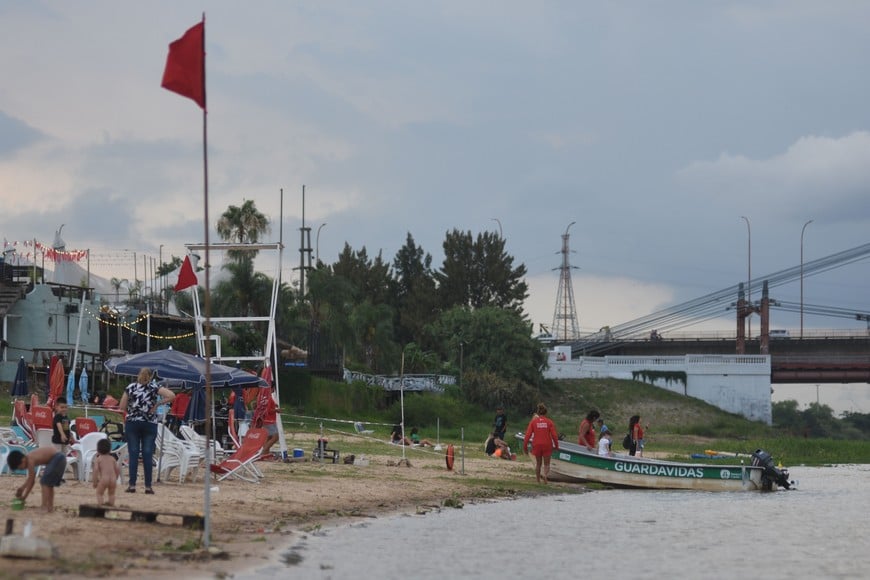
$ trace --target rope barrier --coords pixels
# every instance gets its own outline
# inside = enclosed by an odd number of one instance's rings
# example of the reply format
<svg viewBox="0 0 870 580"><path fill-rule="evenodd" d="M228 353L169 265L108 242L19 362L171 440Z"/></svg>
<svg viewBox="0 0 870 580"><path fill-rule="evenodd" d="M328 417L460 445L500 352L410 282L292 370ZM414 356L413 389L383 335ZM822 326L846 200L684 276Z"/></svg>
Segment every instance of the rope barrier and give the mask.
<svg viewBox="0 0 870 580"><path fill-rule="evenodd" d="M387 423L363 421L359 421L293 414L282 414L282 417L291 417L299 419L304 419L320 423L326 421L335 423L355 425L357 422L366 425L392 426L396 423ZM321 424L320 429L329 432L346 436L351 436L356 438L391 446L401 449L401 446L380 438L354 431L350 432L334 428L324 427ZM430 450L427 446L418 445L404 446L407 449L416 451L420 453L441 456L443 452L434 449ZM300 422L300 427L304 427L306 423Z"/></svg>
<svg viewBox="0 0 870 580"><path fill-rule="evenodd" d="M310 416L291 414L283 414L283 416L291 417L295 417L303 419L308 419L314 421L329 421L339 423L353 424L358 423L365 425L393 426L396 423L383 423L366 421L337 419L325 417Z"/></svg>

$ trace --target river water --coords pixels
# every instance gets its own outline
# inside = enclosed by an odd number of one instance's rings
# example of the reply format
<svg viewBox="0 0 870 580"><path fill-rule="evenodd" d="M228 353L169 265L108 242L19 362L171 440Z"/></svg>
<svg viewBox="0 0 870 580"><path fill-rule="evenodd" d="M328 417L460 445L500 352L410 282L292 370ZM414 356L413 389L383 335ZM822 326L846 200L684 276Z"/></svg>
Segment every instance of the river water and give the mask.
<svg viewBox="0 0 870 580"><path fill-rule="evenodd" d="M624 578L641 579L752 578L867 578L870 573L870 465L820 467L795 467L790 470L799 487L794 491L721 493L686 491L610 490L482 504L419 515L394 516L346 525L309 534L287 547L279 560L234 577L246 579L270 577L328 579L420 580L450 578L508 579L513 578Z"/></svg>

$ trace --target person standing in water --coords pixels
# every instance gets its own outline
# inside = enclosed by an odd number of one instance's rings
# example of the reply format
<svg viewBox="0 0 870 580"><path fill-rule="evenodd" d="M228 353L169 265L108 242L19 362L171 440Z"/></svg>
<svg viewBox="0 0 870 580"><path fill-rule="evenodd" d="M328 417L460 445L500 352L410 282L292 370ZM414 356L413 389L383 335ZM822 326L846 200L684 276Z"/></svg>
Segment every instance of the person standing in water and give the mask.
<svg viewBox="0 0 870 580"><path fill-rule="evenodd" d="M548 410L544 403L538 403L536 414L529 423L526 430L523 443L523 454L528 454L529 440L533 438L532 453L536 461L536 481L547 484L550 467L550 460L553 450L559 450L559 440L557 430L552 420L547 417Z"/></svg>

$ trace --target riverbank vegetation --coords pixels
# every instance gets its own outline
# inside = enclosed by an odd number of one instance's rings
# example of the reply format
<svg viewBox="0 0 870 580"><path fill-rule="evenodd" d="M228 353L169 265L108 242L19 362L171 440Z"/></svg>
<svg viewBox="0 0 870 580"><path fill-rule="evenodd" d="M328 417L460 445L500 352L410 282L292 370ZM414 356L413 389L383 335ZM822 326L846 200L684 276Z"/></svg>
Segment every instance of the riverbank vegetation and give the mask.
<svg viewBox="0 0 870 580"><path fill-rule="evenodd" d="M647 429L647 449L680 460L689 460L691 455L711 450L748 454L763 447L778 460L791 464L870 463L870 415L853 413L836 418L828 406L812 404L806 410L799 410L795 401L773 404L773 425L769 426L717 408L702 401L635 381L608 379L576 380L544 381L537 397L548 405L552 419L568 441L576 440L579 423L591 409L598 409L614 436L614 447L619 447L631 415L640 414ZM316 428L322 423L328 429L348 429L353 421L370 422L377 438L388 437L391 425L401 420L401 406L398 393L385 393L378 388L359 384L346 384L314 379L304 388L298 390L288 376L287 388L282 390L282 405L285 411L285 420ZM463 439L472 447L479 448L491 429L495 409L468 401L456 387L442 394L404 393L404 415L406 428L417 427L424 438L455 442ZM530 417L530 407L507 405L509 435L524 430Z"/></svg>

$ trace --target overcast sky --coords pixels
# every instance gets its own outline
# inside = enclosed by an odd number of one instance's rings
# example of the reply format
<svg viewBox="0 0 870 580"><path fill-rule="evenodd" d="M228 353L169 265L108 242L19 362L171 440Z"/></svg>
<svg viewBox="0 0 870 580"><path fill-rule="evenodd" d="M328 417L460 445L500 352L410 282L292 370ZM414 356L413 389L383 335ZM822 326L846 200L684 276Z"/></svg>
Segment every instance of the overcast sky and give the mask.
<svg viewBox="0 0 870 580"><path fill-rule="evenodd" d="M305 218L323 261L334 261L345 243L391 261L410 233L439 266L446 231L502 231L508 252L528 268L531 296L526 309L535 326L552 322L559 276L561 236L570 223L573 288L582 331L615 324L745 281L749 265L746 215L751 223L752 277L799 265L803 224L805 262L867 243L870 229L870 3L846 1L697 2L471 1L220 1L82 2L6 0L0 4L0 235L11 241L35 238L49 244L61 222L68 249L92 249L95 271L114 263L120 277L134 278L118 250L182 255L185 243L203 241L202 115L195 103L159 87L169 44L206 15L210 224L229 206L251 198L273 222L272 241L279 235L279 189L284 188L285 278L296 276L302 210L301 189L306 184ZM805 279L805 302L868 311L869 262ZM862 328L862 322L806 316L808 328ZM798 302L799 283L776 288L775 299ZM797 316L775 312L771 327L796 328ZM732 330L734 322L725 312L718 328Z"/></svg>

